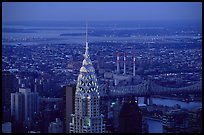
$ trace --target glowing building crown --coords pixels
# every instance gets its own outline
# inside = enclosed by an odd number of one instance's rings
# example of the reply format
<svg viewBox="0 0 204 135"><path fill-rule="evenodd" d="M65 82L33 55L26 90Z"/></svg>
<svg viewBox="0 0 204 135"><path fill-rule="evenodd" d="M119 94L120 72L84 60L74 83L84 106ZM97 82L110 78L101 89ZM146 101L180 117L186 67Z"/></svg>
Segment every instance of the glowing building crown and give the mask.
<svg viewBox="0 0 204 135"><path fill-rule="evenodd" d="M95 70L90 59L89 53L88 50L89 46L88 48L88 41L87 26L86 27L86 50L84 55L84 59L82 65L82 67L80 69L80 73L78 77L76 89L76 92L89 93L95 93L95 91L98 95L98 90L97 79L95 74Z"/></svg>

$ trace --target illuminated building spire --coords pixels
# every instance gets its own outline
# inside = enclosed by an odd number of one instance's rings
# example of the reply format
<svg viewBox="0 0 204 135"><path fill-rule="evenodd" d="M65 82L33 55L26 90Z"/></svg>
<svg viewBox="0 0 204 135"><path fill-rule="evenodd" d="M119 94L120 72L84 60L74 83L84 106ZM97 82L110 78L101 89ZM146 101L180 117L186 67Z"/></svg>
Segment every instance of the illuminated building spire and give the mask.
<svg viewBox="0 0 204 135"><path fill-rule="evenodd" d="M86 23L86 49L84 57L87 58L89 57L88 48L89 48L88 45L88 32L87 28L88 30L87 26L88 27Z"/></svg>
<svg viewBox="0 0 204 135"><path fill-rule="evenodd" d="M87 24L86 27L86 48L84 56L84 59L82 63L82 67L80 68L80 72L78 76L76 88L75 97L75 109L74 114L71 115L72 119L71 123L70 124L70 133L100 133L104 132L104 131L103 116L100 112L100 98L99 89L95 72L95 70L90 59L88 51L88 35Z"/></svg>

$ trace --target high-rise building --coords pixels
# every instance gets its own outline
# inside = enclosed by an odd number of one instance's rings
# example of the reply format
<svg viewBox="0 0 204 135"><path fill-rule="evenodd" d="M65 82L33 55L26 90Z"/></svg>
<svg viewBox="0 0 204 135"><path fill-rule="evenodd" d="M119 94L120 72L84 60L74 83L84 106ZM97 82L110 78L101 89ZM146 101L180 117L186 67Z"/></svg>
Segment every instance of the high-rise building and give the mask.
<svg viewBox="0 0 204 135"><path fill-rule="evenodd" d="M196 108L188 112L188 113L189 118L188 116L189 121L188 119L189 123L189 133L202 133L202 107L198 108Z"/></svg>
<svg viewBox="0 0 204 135"><path fill-rule="evenodd" d="M7 71L3 71L2 74L2 111L6 113L3 113L3 121L9 121L10 118L6 117L8 113L9 111L10 113L10 109L11 103L10 105L11 98L10 94L13 92L14 92L18 91L18 87L17 89L18 85L17 80L14 73Z"/></svg>
<svg viewBox="0 0 204 135"><path fill-rule="evenodd" d="M73 133L100 133L104 132L104 129L103 116L100 112L100 106L99 102L100 100L99 89L97 83L97 79L95 74L95 70L90 59L88 50L87 31L86 32L86 50L84 55L84 59L82 65L80 69L80 73L78 77L76 89L75 98L75 109L74 114L70 115L72 116L72 121L70 124L70 132Z"/></svg>
<svg viewBox="0 0 204 135"><path fill-rule="evenodd" d="M11 93L11 115L14 121L21 121L32 120L33 116L39 111L38 93L34 92L31 92L31 90L26 88L19 88L19 92L13 93Z"/></svg>
<svg viewBox="0 0 204 135"><path fill-rule="evenodd" d="M187 133L189 130L190 129L189 124L188 114L187 112L180 109L175 109L177 110L171 110L170 112L166 112L163 116L162 122L163 126L163 129L164 133Z"/></svg>
<svg viewBox="0 0 204 135"><path fill-rule="evenodd" d="M116 101L117 102L112 102L111 105L111 109L113 113L113 117L112 121L113 127L113 132L115 133L119 132L119 115L122 105L122 100L117 98Z"/></svg>
<svg viewBox="0 0 204 135"><path fill-rule="evenodd" d="M71 86L70 84L70 86L66 86L64 87L65 91L65 96L64 94L65 101L64 99L65 103L65 123L64 121L65 125L65 129L66 133L69 133L70 129L70 126L69 125L71 121L71 114L74 114L74 101L75 97L76 85Z"/></svg>
<svg viewBox="0 0 204 135"><path fill-rule="evenodd" d="M134 96L130 97L132 98L126 100L123 104L119 115L119 132L122 133L142 133L142 114L140 109L139 109L137 101L136 102Z"/></svg>

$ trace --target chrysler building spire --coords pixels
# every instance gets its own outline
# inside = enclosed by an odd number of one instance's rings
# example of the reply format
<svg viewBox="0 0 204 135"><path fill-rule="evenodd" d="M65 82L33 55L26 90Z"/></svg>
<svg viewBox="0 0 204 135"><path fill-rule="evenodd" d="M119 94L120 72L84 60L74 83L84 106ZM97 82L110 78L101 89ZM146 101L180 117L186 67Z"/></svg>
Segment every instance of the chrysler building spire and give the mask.
<svg viewBox="0 0 204 135"><path fill-rule="evenodd" d="M88 30L87 25L86 23L86 49L84 57L86 58L89 57L88 48L89 48L88 45L88 32L87 28Z"/></svg>
<svg viewBox="0 0 204 135"><path fill-rule="evenodd" d="M75 109L74 114L71 115L72 119L71 123L70 124L70 133L101 133L105 132L105 126L103 122L103 117L104 117L100 112L100 98L99 89L95 72L95 70L90 59L88 51L88 37L87 24L86 27L86 50L84 55L84 59L82 63L82 67L80 68L80 72L78 76L76 88L75 97Z"/></svg>
<svg viewBox="0 0 204 135"><path fill-rule="evenodd" d="M86 43L89 43L88 42L88 34L87 27L88 25L86 23ZM88 45L89 44L87 44L87 45Z"/></svg>

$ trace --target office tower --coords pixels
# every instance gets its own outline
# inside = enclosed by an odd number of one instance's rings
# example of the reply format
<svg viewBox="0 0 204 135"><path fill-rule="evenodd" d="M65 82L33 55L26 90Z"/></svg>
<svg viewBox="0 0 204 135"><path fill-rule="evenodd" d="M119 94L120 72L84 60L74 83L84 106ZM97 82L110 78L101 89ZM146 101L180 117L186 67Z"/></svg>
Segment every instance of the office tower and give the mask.
<svg viewBox="0 0 204 135"><path fill-rule="evenodd" d="M5 110L10 111L10 102L11 98L10 94L13 92L16 92L18 90L17 87L17 80L14 74L15 73L12 73L8 71L3 71L2 74L2 110Z"/></svg>
<svg viewBox="0 0 204 135"><path fill-rule="evenodd" d="M26 88L19 88L19 92L13 93L11 93L11 115L14 121L18 121L20 122L28 120L32 120L32 119L36 113L37 114L39 110L38 107L38 93L34 92L31 92L31 90Z"/></svg>
<svg viewBox="0 0 204 135"><path fill-rule="evenodd" d="M162 122L163 126L163 129L164 133L184 133L188 132L190 128L189 125L188 114L187 112L180 109L175 109L177 110L173 110L169 112L166 112L163 116Z"/></svg>
<svg viewBox="0 0 204 135"><path fill-rule="evenodd" d="M119 115L119 133L142 133L142 115L141 111L138 106L137 101L136 102L134 96L133 96L131 97L124 102Z"/></svg>
<svg viewBox="0 0 204 135"><path fill-rule="evenodd" d="M110 116L109 106L110 102L109 103L109 98L105 97L101 97L100 100L100 110L103 115L104 115L103 120L105 125L106 133L110 133L113 131L112 128L113 130L112 126L112 122L111 124L112 119L108 116Z"/></svg>
<svg viewBox="0 0 204 135"><path fill-rule="evenodd" d="M119 131L119 115L122 105L122 100L118 98L117 97L116 102L112 102L111 105L112 115L113 113L112 124L113 132L116 133Z"/></svg>
<svg viewBox="0 0 204 135"><path fill-rule="evenodd" d="M72 121L70 124L70 132L73 133L100 133L104 132L103 115L100 114L100 110L99 103L100 99L99 90L97 83L97 79L95 73L95 71L92 65L92 63L89 56L88 50L87 31L86 32L86 50L84 55L84 59L82 65L80 69L80 73L78 77L76 89L75 98L75 109L74 114L70 115L72 116Z"/></svg>
<svg viewBox="0 0 204 135"><path fill-rule="evenodd" d="M63 133L63 124L61 120L57 118L56 119L54 122L51 122L48 128L48 133Z"/></svg>
<svg viewBox="0 0 204 135"><path fill-rule="evenodd" d="M65 129L66 133L69 133L70 128L68 127L70 127L69 124L71 121L71 114L74 114L74 101L75 97L76 85L71 85L73 86L69 85L71 86L66 86L64 87L65 91Z"/></svg>
<svg viewBox="0 0 204 135"><path fill-rule="evenodd" d="M40 129L42 132L43 133L47 133L48 131L48 129L50 122L54 121L57 116L56 112L57 114L56 110L51 109L49 108L45 108L47 109L43 110L41 114L42 114L42 118L41 116L42 120Z"/></svg>
<svg viewBox="0 0 204 135"><path fill-rule="evenodd" d="M19 122L24 120L24 116L23 115L25 112L25 106L23 94L19 93L21 92L17 92L15 93L11 93L11 112L12 120L19 121Z"/></svg>
<svg viewBox="0 0 204 135"><path fill-rule="evenodd" d="M193 109L190 111L188 113L189 129L188 127L189 130L189 133L202 133L202 107Z"/></svg>

